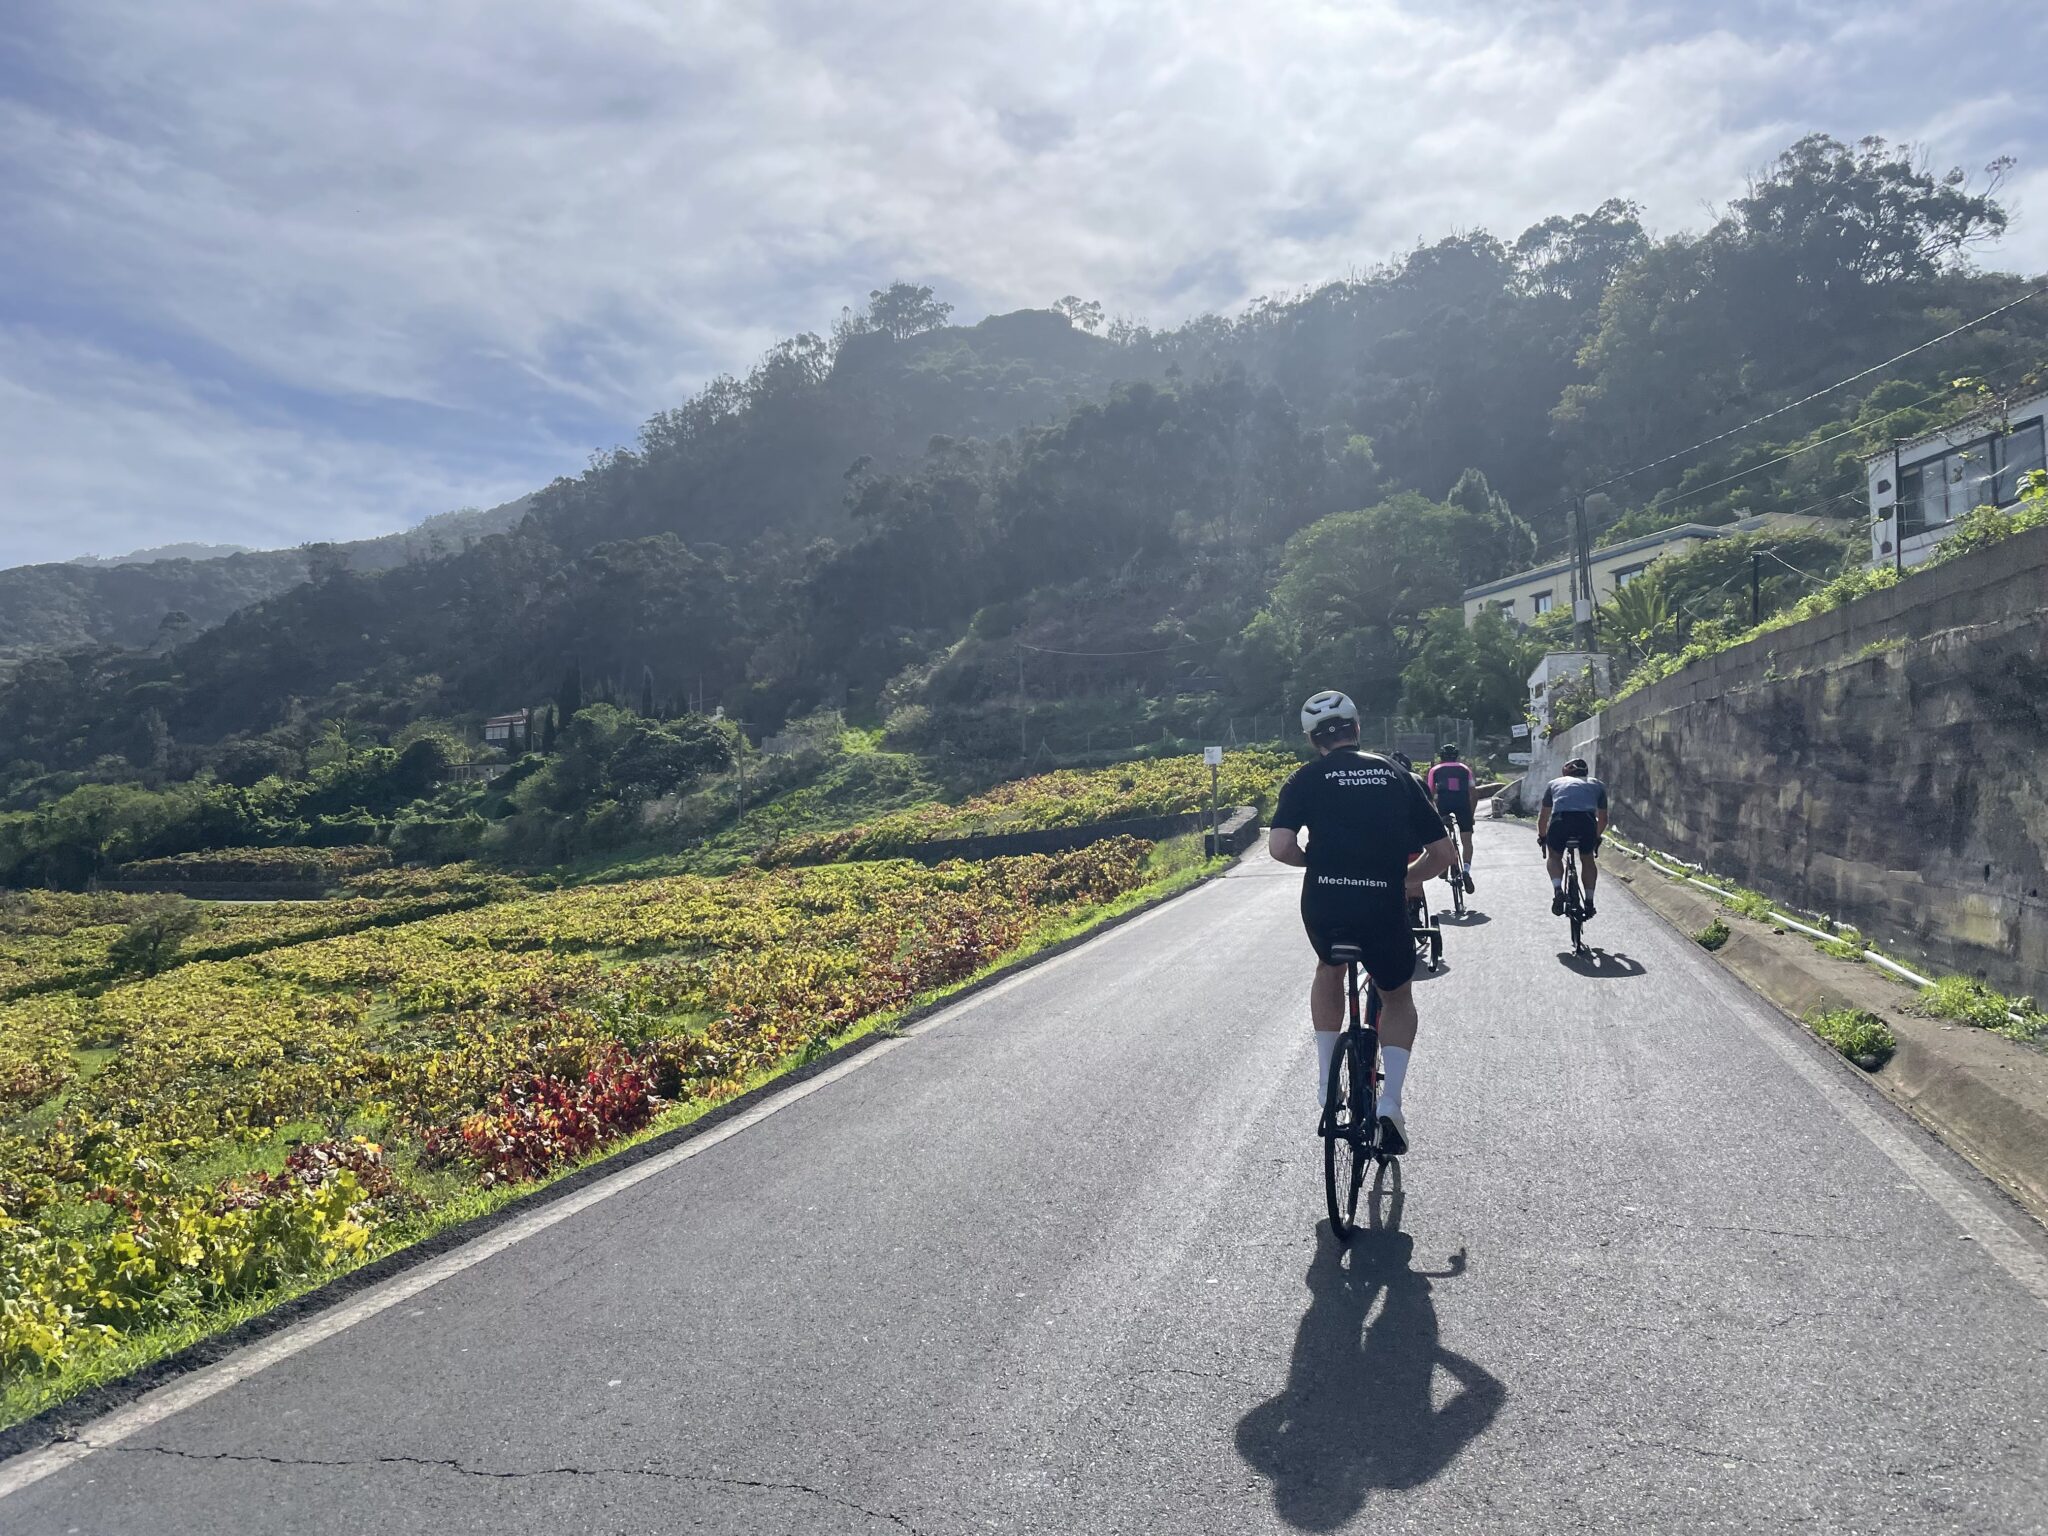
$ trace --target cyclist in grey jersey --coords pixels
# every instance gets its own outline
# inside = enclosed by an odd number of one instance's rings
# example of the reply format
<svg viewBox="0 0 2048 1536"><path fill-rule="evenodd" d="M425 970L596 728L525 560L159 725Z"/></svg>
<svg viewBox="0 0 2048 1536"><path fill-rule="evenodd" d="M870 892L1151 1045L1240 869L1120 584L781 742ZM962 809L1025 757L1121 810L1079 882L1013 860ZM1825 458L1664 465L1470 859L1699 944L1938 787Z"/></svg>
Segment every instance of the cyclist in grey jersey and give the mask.
<svg viewBox="0 0 2048 1536"><path fill-rule="evenodd" d="M1560 915L1564 912L1563 856L1567 842L1576 841L1579 847L1585 903L1584 916L1589 919L1595 915L1594 894L1598 878L1597 858L1602 838L1609 825L1608 796L1604 782L1590 776L1587 761L1575 758L1564 764L1563 775L1547 785L1540 806L1538 824L1539 847L1544 850L1553 888L1553 915Z"/></svg>

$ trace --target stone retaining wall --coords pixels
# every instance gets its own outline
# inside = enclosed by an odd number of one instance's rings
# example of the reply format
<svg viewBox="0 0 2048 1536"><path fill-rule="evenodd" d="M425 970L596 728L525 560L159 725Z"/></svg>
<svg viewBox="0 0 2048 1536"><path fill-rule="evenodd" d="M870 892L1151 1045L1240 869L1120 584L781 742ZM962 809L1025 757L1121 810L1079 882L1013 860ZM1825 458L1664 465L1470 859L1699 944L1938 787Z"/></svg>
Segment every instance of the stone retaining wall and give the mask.
<svg viewBox="0 0 2048 1536"><path fill-rule="evenodd" d="M1710 658L1611 706L1596 725L1598 760L1621 831L1732 877L1788 905L1835 916L1932 969L1974 975L2007 992L2048 996L2048 529L2041 528L1903 581L1900 585Z"/></svg>

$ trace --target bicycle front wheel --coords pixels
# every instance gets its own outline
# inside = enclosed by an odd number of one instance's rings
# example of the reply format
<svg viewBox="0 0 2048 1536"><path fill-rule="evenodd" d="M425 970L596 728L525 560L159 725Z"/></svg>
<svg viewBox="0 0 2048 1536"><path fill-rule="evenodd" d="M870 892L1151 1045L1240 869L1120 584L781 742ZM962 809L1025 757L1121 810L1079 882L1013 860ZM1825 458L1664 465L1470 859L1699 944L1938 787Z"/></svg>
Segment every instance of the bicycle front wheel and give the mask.
<svg viewBox="0 0 2048 1536"><path fill-rule="evenodd" d="M1333 1056L1327 1090L1325 1125L1325 1175L1327 1208L1332 1230L1340 1240L1347 1240L1356 1229L1356 1210L1367 1167L1373 1162L1371 1149L1376 1129L1376 1093L1373 1063L1364 1059L1367 1055L1363 1031L1346 1030Z"/></svg>

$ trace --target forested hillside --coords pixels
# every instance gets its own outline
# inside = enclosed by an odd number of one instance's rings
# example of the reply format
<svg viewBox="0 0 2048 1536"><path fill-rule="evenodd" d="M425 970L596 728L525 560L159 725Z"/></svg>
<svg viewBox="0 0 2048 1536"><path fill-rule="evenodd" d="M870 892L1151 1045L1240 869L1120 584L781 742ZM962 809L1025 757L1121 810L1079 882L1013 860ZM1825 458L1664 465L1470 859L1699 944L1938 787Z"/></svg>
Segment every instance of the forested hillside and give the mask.
<svg viewBox="0 0 2048 1536"><path fill-rule="evenodd" d="M205 553L206 546L174 546L111 559L90 558L0 569L0 672L31 655L101 645L127 649L168 647L220 622L235 610L277 595L308 580L313 573L336 565L371 574L408 562L437 559L516 524L526 513L529 497L489 509L465 509L430 517L410 530L365 540L310 544L287 550Z"/></svg>
<svg viewBox="0 0 2048 1536"><path fill-rule="evenodd" d="M1860 452L1995 398L2048 356L2048 302L2025 302L1939 346L1691 454L1668 457L2027 294L2023 278L1974 270L1968 254L2006 224L1996 195L1885 146L1807 138L1701 232L1652 237L1626 200L1544 220L1509 240L1480 231L1450 236L1365 274L1163 331L1114 320L1079 299L957 327L932 292L902 284L647 422L638 440L537 493L523 522L465 548L376 570L335 560L203 634L157 634L161 613L95 647L23 662L0 691L0 790L23 807L90 778L172 781L257 760L297 772L328 720L375 740L555 699L572 665L582 690L662 716L720 708L758 734L820 707L837 707L919 752L1015 757L1019 677L1038 721L1174 722L1233 710L1277 721L1307 687L1338 683L1374 713L1409 707L1472 714L1496 730L1515 714L1528 637L1449 618L1463 586L1511 571L1559 543L1574 492L1604 484L1595 514L1615 532L1778 509L1839 518L1843 536L1810 550L1824 580L1860 546ZM57 625L0 596L8 635ZM138 580L161 566L74 574Z"/></svg>

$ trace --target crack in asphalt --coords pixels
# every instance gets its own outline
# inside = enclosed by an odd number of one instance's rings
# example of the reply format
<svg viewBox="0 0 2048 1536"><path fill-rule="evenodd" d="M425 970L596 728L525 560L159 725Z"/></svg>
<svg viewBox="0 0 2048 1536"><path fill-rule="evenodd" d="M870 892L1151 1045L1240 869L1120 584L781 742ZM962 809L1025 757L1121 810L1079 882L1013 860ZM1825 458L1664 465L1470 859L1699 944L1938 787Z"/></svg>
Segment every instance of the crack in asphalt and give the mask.
<svg viewBox="0 0 2048 1536"><path fill-rule="evenodd" d="M453 1472L461 1476L505 1480L547 1477L642 1477L695 1484L799 1494L896 1525L914 1536L925 1536L903 1516L876 1509L810 1485L651 1468L565 1466L522 1469L495 1469L472 1467L454 1458L433 1458L399 1455L329 1459L228 1452L200 1453L170 1447L117 1445L105 1449L128 1453L159 1455L194 1461L268 1464L272 1466L345 1469L385 1465L409 1466Z"/></svg>
<svg viewBox="0 0 2048 1536"><path fill-rule="evenodd" d="M1718 1449L1694 1446L1677 1442L1650 1440L1632 1440L1625 1443L1636 1449L1648 1449L1687 1454L1698 1457L1750 1466L1769 1466L1771 1463Z"/></svg>

